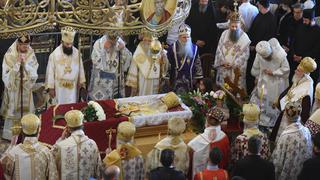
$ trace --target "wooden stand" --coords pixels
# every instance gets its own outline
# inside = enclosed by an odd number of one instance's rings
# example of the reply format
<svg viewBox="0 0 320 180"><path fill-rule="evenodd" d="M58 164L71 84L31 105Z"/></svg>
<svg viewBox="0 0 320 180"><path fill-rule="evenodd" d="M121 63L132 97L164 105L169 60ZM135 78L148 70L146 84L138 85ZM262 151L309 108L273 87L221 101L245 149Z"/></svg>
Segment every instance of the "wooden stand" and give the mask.
<svg viewBox="0 0 320 180"><path fill-rule="evenodd" d="M162 125L153 126L149 126L138 128L137 127L137 131L135 135L135 143L136 145L142 152L143 157L146 158L147 154L153 149L157 142L158 142L164 138L167 137L167 133L168 129L167 124L160 124ZM187 130L182 136L183 139L185 143L187 143L197 135L192 132Z"/></svg>
<svg viewBox="0 0 320 180"><path fill-rule="evenodd" d="M154 136L158 136L160 132L161 135L167 134L168 129L167 124L160 124L162 125L152 126L148 126L137 128L137 131L135 135L135 138L145 137Z"/></svg>

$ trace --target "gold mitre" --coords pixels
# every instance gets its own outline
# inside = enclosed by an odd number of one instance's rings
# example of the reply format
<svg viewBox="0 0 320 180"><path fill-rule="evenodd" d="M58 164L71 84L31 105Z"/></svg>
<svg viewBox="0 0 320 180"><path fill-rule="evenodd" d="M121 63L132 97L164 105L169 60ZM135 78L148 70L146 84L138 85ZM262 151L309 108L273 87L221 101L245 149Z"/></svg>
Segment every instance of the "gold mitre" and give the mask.
<svg viewBox="0 0 320 180"><path fill-rule="evenodd" d="M13 136L19 135L21 132L22 127L21 126L21 121L19 120L13 120L13 125L10 129Z"/></svg>
<svg viewBox="0 0 320 180"><path fill-rule="evenodd" d="M131 140L134 135L136 131L136 128L134 124L130 122L126 121L125 122L121 122L118 126L117 131L117 138L123 141L128 142Z"/></svg>
<svg viewBox="0 0 320 180"><path fill-rule="evenodd" d="M111 153L107 154L103 160L104 164L108 166L115 165L119 165L120 162L121 164L121 158L119 153L115 150L114 149Z"/></svg>
<svg viewBox="0 0 320 180"><path fill-rule="evenodd" d="M153 36L151 32L149 31L145 31L140 34L143 38L149 39L152 39L152 35Z"/></svg>
<svg viewBox="0 0 320 180"><path fill-rule="evenodd" d="M186 124L184 119L177 117L173 117L168 120L168 130L170 133L170 135L178 135L182 134L185 130L186 128Z"/></svg>
<svg viewBox="0 0 320 180"><path fill-rule="evenodd" d="M72 27L66 26L62 28L61 31L62 41L68 43L73 43L76 32Z"/></svg>
<svg viewBox="0 0 320 180"><path fill-rule="evenodd" d="M179 97L173 92L170 92L168 93L164 96L161 98L161 100L167 107L169 109L177 106L180 105Z"/></svg>
<svg viewBox="0 0 320 180"><path fill-rule="evenodd" d="M252 122L253 123L258 121L260 113L260 111L259 107L255 104L249 103L251 104L244 104L243 107L244 121L246 122L250 122L248 123Z"/></svg>
<svg viewBox="0 0 320 180"><path fill-rule="evenodd" d="M233 23L231 22L240 23L240 14L237 12L232 12L230 15L230 22Z"/></svg>
<svg viewBox="0 0 320 180"><path fill-rule="evenodd" d="M71 110L66 113L64 117L66 122L67 122L67 126L72 128L81 126L82 124L83 126L83 122L84 116L82 112L78 110Z"/></svg>
<svg viewBox="0 0 320 180"><path fill-rule="evenodd" d="M186 35L190 36L191 34L191 30L190 26L186 25L187 24L183 24L179 26L178 34L181 35Z"/></svg>
<svg viewBox="0 0 320 180"><path fill-rule="evenodd" d="M33 114L26 114L28 115L24 115L21 120L21 125L23 133L27 135L31 135L36 134L39 127L41 123L40 119L35 115Z"/></svg>
<svg viewBox="0 0 320 180"><path fill-rule="evenodd" d="M315 94L315 98L320 100L320 83L318 83L316 87Z"/></svg>
<svg viewBox="0 0 320 180"><path fill-rule="evenodd" d="M306 57L302 59L298 67L298 68L302 69L305 73L310 73L317 69L317 64L314 59L313 59L310 57Z"/></svg>

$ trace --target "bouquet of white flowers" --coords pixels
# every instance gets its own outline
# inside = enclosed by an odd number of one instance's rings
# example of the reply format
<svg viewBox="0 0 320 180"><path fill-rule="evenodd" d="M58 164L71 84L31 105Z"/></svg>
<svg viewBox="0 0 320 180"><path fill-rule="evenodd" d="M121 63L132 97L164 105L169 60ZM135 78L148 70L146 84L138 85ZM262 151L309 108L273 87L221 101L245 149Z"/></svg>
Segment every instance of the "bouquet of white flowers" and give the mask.
<svg viewBox="0 0 320 180"><path fill-rule="evenodd" d="M87 107L83 109L84 117L85 120L90 122L91 121L101 121L106 119L106 116L103 109L100 105L100 104L94 101L89 101Z"/></svg>

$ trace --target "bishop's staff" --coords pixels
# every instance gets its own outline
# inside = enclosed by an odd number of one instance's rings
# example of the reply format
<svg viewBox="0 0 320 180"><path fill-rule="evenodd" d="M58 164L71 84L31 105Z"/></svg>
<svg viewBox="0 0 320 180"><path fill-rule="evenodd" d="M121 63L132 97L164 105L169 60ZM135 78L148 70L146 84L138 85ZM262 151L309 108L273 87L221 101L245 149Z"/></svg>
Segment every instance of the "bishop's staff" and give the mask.
<svg viewBox="0 0 320 180"><path fill-rule="evenodd" d="M82 46L82 41L80 33L79 32L78 40L79 38L78 43L78 65L79 63L78 70L79 75L78 73L77 90L77 94L78 102L87 101L88 99L86 88L85 84L82 84L80 83L81 79L81 63L84 63L81 60L81 56L82 56L81 52Z"/></svg>
<svg viewBox="0 0 320 180"><path fill-rule="evenodd" d="M30 41L31 41L30 36L29 34L23 34L22 36L18 38L17 42L19 46L17 46L18 58L18 60L20 63L19 73L20 77L20 86L19 84L20 90L20 119L23 117L23 91L24 85L23 81L24 75L24 64L26 60L26 54L29 49ZM20 120L19 119L14 119L13 121L13 125L11 128L12 133L13 137L16 137L12 140L11 144L16 144L18 137L17 135L19 135L21 130ZM21 52L21 49L19 48L23 48L26 52Z"/></svg>
<svg viewBox="0 0 320 180"><path fill-rule="evenodd" d="M24 55L19 53L20 69L19 68L20 76L20 118L24 117L23 116L23 83L24 73L23 75L24 67L24 63L25 57Z"/></svg>

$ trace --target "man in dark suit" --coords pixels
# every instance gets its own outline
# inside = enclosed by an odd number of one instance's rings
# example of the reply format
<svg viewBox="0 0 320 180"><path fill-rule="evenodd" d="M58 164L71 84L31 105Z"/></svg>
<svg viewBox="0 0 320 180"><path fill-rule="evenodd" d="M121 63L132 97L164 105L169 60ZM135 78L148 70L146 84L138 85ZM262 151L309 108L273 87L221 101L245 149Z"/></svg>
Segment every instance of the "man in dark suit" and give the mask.
<svg viewBox="0 0 320 180"><path fill-rule="evenodd" d="M238 161L236 163L232 173L232 176L239 176L247 180L275 180L275 169L274 164L270 162L261 158L259 154L261 149L261 143L262 145L261 139L257 136L253 136L248 140L248 145L249 155Z"/></svg>
<svg viewBox="0 0 320 180"><path fill-rule="evenodd" d="M174 151L170 149L166 149L161 152L161 154L160 161L163 166L164 167L159 167L155 169L153 169L150 173L149 180L184 180L186 179L184 174L180 171L176 170L175 169L172 165L174 158Z"/></svg>
<svg viewBox="0 0 320 180"><path fill-rule="evenodd" d="M298 180L314 180L319 178L320 166L320 132L318 132L313 138L313 142L314 146L313 148L314 154L315 155L313 158L309 159L304 162L302 170L299 175L298 178Z"/></svg>

